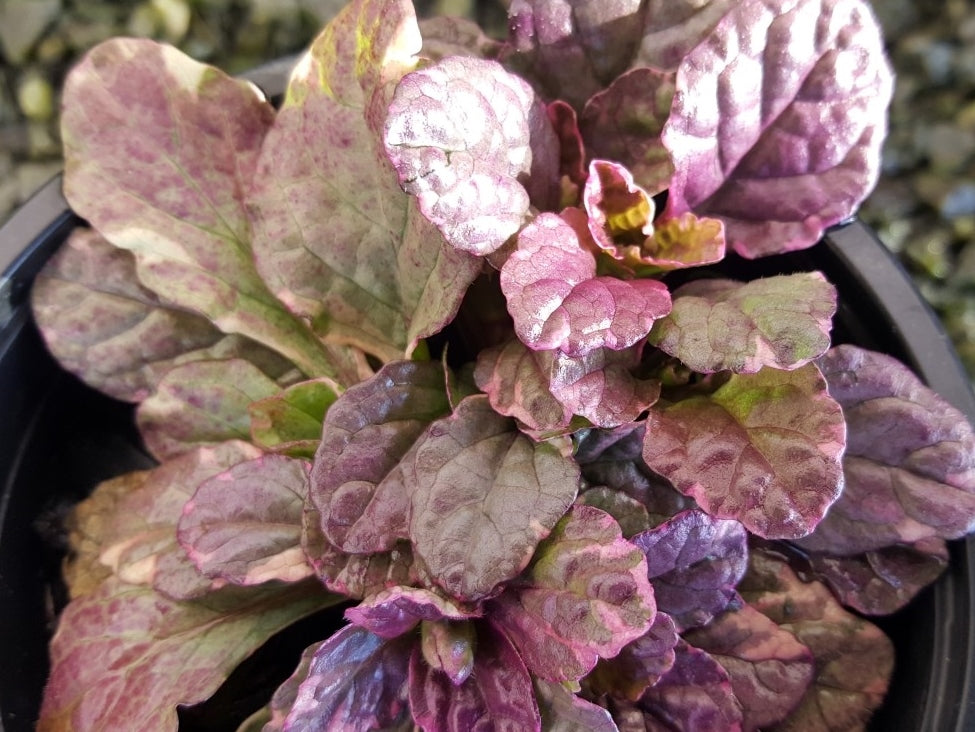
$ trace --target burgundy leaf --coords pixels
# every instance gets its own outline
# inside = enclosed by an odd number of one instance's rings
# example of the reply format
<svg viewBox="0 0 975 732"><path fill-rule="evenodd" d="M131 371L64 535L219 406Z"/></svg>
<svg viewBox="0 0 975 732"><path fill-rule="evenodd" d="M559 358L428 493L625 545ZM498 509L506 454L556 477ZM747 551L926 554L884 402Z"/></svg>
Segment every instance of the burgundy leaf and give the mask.
<svg viewBox="0 0 975 732"><path fill-rule="evenodd" d="M690 510L678 514L661 525L632 537L631 541L646 554L648 565L648 576L652 581L659 608L671 616L680 630L707 624L716 615L722 612L736 596L735 588L747 568L747 533L740 522L713 518L700 510Z"/></svg>
<svg viewBox="0 0 975 732"><path fill-rule="evenodd" d="M394 587L368 598L355 607L347 609L344 616L352 623L384 638L391 639L407 633L423 621L456 620L464 620L479 615L478 611L461 605L433 591L421 588L403 587Z"/></svg>
<svg viewBox="0 0 975 732"><path fill-rule="evenodd" d="M769 729L785 719L800 702L813 682L816 667L811 652L791 633L748 605L727 611L705 627L693 630L685 636L686 642L709 653L729 674L733 691L742 708L743 728L746 732Z"/></svg>
<svg viewBox="0 0 975 732"><path fill-rule="evenodd" d="M601 659L591 673L584 680L586 690L597 698L605 695L637 702L648 687L652 686L674 666L676 655L674 651L680 637L672 618L666 612L658 611L650 630L644 635L623 647L618 655L612 658Z"/></svg>
<svg viewBox="0 0 975 732"><path fill-rule="evenodd" d="M574 681L589 673L599 658L613 657L629 642L644 635L651 626L656 609L653 589L647 580L645 560L639 550L623 538L618 525L610 515L593 507L576 505L556 526L552 533L539 547L531 566L519 582L491 604L492 617L500 622L534 676L554 682Z"/></svg>
<svg viewBox="0 0 975 732"><path fill-rule="evenodd" d="M682 286L673 293L673 308L670 314L655 323L649 341L664 351L679 359L693 371L705 374L729 369L737 373L754 373L767 366L789 370L797 368L821 356L830 345L831 320L836 310L836 290L821 273L812 272L768 277L745 283L722 279L698 280Z"/></svg>
<svg viewBox="0 0 975 732"><path fill-rule="evenodd" d="M517 652L505 635L488 623L480 624L473 672L462 685L456 687L444 673L433 669L424 662L420 648L415 646L409 663L409 701L415 723L426 732L486 732L490 730L507 729L523 732L540 731L540 719L529 673Z"/></svg>
<svg viewBox="0 0 975 732"><path fill-rule="evenodd" d="M501 271L501 283L518 336L526 345L535 350L559 349L570 357L582 356L598 348L624 349L637 343L647 335L654 321L670 312L671 302L666 287L656 280L620 280L613 277L596 276L596 261L591 253L583 249L574 228L562 218L554 214L542 214L519 234L518 248L508 259Z"/></svg>
<svg viewBox="0 0 975 732"><path fill-rule="evenodd" d="M560 171L563 190L563 205L575 205L578 201L578 194L585 182L588 174L586 168L586 149L582 138L575 110L567 102L556 100L547 105L548 117L559 140L560 158ZM567 190L571 193L566 201Z"/></svg>
<svg viewBox="0 0 975 732"><path fill-rule="evenodd" d="M542 727L546 732L620 732L608 710L594 704L569 691L564 685L535 678L534 682L535 694L541 715Z"/></svg>
<svg viewBox="0 0 975 732"><path fill-rule="evenodd" d="M647 422L643 456L648 466L670 480L678 490L693 497L705 511L719 518L735 518L754 533L766 538L795 538L809 534L842 490L842 470L840 461L845 442L845 424L840 407L827 393L825 380L813 363L790 372L766 368L755 374L732 374L713 394L693 396L666 407L653 406Z"/></svg>
<svg viewBox="0 0 975 732"><path fill-rule="evenodd" d="M814 533L800 542L804 549L837 554L856 554L899 543L910 543L933 536L952 540L975 530L975 433L964 415L921 383L903 364L889 356L846 345L831 350L820 361L832 395L842 405L848 428L848 443L843 465L846 482L843 494Z"/></svg>
<svg viewBox="0 0 975 732"><path fill-rule="evenodd" d="M595 507L611 515L620 526L623 536L628 539L636 534L651 528L653 524L646 507L642 502L619 490L603 486L597 486L584 491L577 500L577 504Z"/></svg>
<svg viewBox="0 0 975 732"><path fill-rule="evenodd" d="M880 29L868 4L859 0L745 0L733 5L711 33L679 63L672 111L661 136L677 167L669 193L668 210L676 215L688 210L723 219L730 244L743 256L752 257L804 248L816 242L825 228L849 217L873 186L879 173L880 148L886 129L886 109L892 94L892 75L884 55Z"/></svg>
<svg viewBox="0 0 975 732"><path fill-rule="evenodd" d="M579 128L590 156L619 162L630 171L637 185L653 196L669 187L674 168L668 152L659 137L669 114L674 90L674 75L643 67L630 70L614 79L608 88L596 94L586 102L579 119Z"/></svg>
<svg viewBox="0 0 975 732"><path fill-rule="evenodd" d="M429 423L449 411L443 367L435 362L401 361L387 365L373 377L347 390L330 408L325 418L321 440L311 473L310 499L321 514L323 531L333 545L344 551L362 553L387 551L399 540L407 537L409 495L404 489L400 463Z"/></svg>
<svg viewBox="0 0 975 732"><path fill-rule="evenodd" d="M346 626L316 647L307 669L299 668L304 673L293 704L286 717L284 728L321 732L338 729L363 732L376 729L400 729L410 720L407 693L408 670L412 639L404 638L389 641L355 626Z"/></svg>
<svg viewBox="0 0 975 732"><path fill-rule="evenodd" d="M278 455L266 455L247 462L240 463L202 483L183 508L177 531L178 540L203 576L240 585L256 585L273 580L294 582L313 575L313 569L306 560L301 544L302 509L307 490L308 463Z"/></svg>
<svg viewBox="0 0 975 732"><path fill-rule="evenodd" d="M403 77L389 107L384 134L386 151L405 191L417 197L422 214L437 226L451 246L473 254L484 255L493 252L522 227L531 202L544 209L557 203L559 146L543 105L526 82L509 73L494 61L454 56Z"/></svg>
<svg viewBox="0 0 975 732"><path fill-rule="evenodd" d="M490 595L498 585L517 576L528 564L539 542L547 536L575 499L579 484L578 466L567 456L567 446L561 441L536 443L518 432L513 421L493 412L486 397L478 395L462 400L452 415L432 423L416 444L413 463L404 469L405 492L412 496L409 531L416 554L428 569L434 581L458 599L475 601Z"/></svg>

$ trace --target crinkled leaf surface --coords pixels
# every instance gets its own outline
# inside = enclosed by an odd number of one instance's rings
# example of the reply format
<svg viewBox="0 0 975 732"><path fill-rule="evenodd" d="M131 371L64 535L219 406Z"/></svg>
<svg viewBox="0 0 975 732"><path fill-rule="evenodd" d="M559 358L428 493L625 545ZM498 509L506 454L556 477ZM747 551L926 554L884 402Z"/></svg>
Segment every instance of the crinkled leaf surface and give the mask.
<svg viewBox="0 0 975 732"><path fill-rule="evenodd" d="M610 515L594 507L577 505L558 523L550 536L539 546L530 568L514 586L492 603L492 617L500 622L534 676L555 682L578 680L594 667L598 659L615 656L629 642L644 635L651 626L656 610L653 590L647 578L646 563L641 551L623 538L618 525Z"/></svg>
<svg viewBox="0 0 975 732"><path fill-rule="evenodd" d="M514 0L509 9L511 40L518 53L507 61L541 86L549 96L566 100L579 110L586 100L625 70L637 48L643 23L643 4L637 0Z"/></svg>
<svg viewBox="0 0 975 732"><path fill-rule="evenodd" d="M671 72L676 71L681 60L710 33L720 20L735 5L735 0L649 0L646 4L646 22L643 28L643 35L634 63L636 67L647 66L660 70Z"/></svg>
<svg viewBox="0 0 975 732"><path fill-rule="evenodd" d="M742 706L744 731L770 729L786 718L799 703L812 683L816 670L812 653L792 634L747 604L722 614L706 626L692 631L685 636L688 643L709 653L728 672L735 697Z"/></svg>
<svg viewBox="0 0 975 732"><path fill-rule="evenodd" d="M456 16L435 16L421 19L419 25L423 41L421 55L426 59L438 61L450 56L469 56L477 58L495 58L500 53L503 43L487 36L477 23L467 18Z"/></svg>
<svg viewBox="0 0 975 732"><path fill-rule="evenodd" d="M827 393L825 380L813 363L790 372L766 368L756 374L734 374L710 396L695 396L664 407L653 406L647 422L643 456L648 466L670 480L678 490L693 497L705 511L717 517L738 519L754 534L767 538L796 538L810 533L843 488L841 457L845 442L845 422L839 405Z"/></svg>
<svg viewBox="0 0 975 732"><path fill-rule="evenodd" d="M137 411L137 422L144 441L153 455L162 460L172 457L199 445L214 444L233 439L250 440L250 418L248 407L253 402L279 393L279 386L250 362L238 358L218 361L197 361L174 367L160 381L155 393L141 403Z"/></svg>
<svg viewBox="0 0 975 732"><path fill-rule="evenodd" d="M676 214L689 210L724 220L729 243L743 256L752 257L804 248L816 243L825 228L849 217L874 185L879 172L880 148L886 129L886 109L892 94L892 76L885 54L880 29L868 4L859 0L746 0L734 4L712 32L679 63L671 115L661 135L677 166L669 193L668 210Z"/></svg>
<svg viewBox="0 0 975 732"><path fill-rule="evenodd" d="M345 616L352 623L384 638L395 638L408 632L424 621L453 620L465 620L478 614L474 609L463 606L431 590L423 588L401 587L393 587L365 600L358 605L346 611Z"/></svg>
<svg viewBox="0 0 975 732"><path fill-rule="evenodd" d="M317 731L338 730L363 731L377 729L403 730L410 719L407 694L408 665L412 640L405 638L389 641L355 626L345 626L315 648L309 662L298 669L304 672L293 703L284 723L284 729Z"/></svg>
<svg viewBox="0 0 975 732"><path fill-rule="evenodd" d="M169 303L204 315L224 332L243 334L283 354L310 377L335 373L324 351L305 326L273 297L255 269L251 248L251 225L243 196L255 173L258 153L275 113L253 86L193 60L176 49L144 39L119 38L100 43L74 68L65 83L62 129L65 151L64 193L74 211L85 218L114 245L134 252L140 281Z"/></svg>
<svg viewBox="0 0 975 732"><path fill-rule="evenodd" d="M734 589L747 568L747 532L738 521L714 518L699 510L689 510L678 514L661 525L632 537L631 541L646 554L649 574L659 608L671 616L680 630L705 625L726 608L735 597Z"/></svg>
<svg viewBox="0 0 975 732"><path fill-rule="evenodd" d="M947 547L942 539L932 538L910 545L895 545L851 556L837 556L810 552L809 562L816 577L827 584L842 604L866 615L886 615L897 611L913 599L922 589L935 581L947 569L949 558Z"/></svg>
<svg viewBox="0 0 975 732"><path fill-rule="evenodd" d="M267 373L276 376L291 367L288 362L254 342L239 336L226 336L203 317L182 309L164 305L157 295L138 283L133 253L113 246L91 228L79 227L73 230L65 243L45 265L31 291L33 313L48 346L61 365L92 386L118 399L136 402L148 397L165 373L177 363L239 356L252 361Z"/></svg>
<svg viewBox="0 0 975 732"><path fill-rule="evenodd" d="M501 269L501 285L519 338L532 350L558 349L570 357L582 356L598 348L623 349L635 344L647 335L654 321L670 312L671 302L666 286L655 280L622 280L612 277L596 276L596 261L591 253L582 248L574 228L558 215L545 213L539 216L518 235L518 246Z"/></svg>
<svg viewBox="0 0 975 732"><path fill-rule="evenodd" d="M795 369L821 356L829 346L832 318L836 310L836 291L820 272L810 272L768 277L745 283L722 279L694 281L680 287L673 293L673 308L670 314L655 323L649 341L698 373L711 373L725 369L740 373L754 373L767 366L779 369Z"/></svg>
<svg viewBox="0 0 975 732"><path fill-rule="evenodd" d="M391 87L415 64L421 42L412 6L407 0L357 0L346 7L318 37L292 74L284 103L262 147L255 183L248 200L255 221L254 250L259 270L277 296L299 315L311 319L314 330L331 342L350 343L387 361L411 353L420 339L436 332L453 317L466 289L480 268L476 259L445 245L436 229L419 212L414 201L401 190L382 149L381 131Z"/></svg>
<svg viewBox="0 0 975 732"><path fill-rule="evenodd" d="M325 413L337 397L333 382L329 379L316 379L295 384L272 396L252 402L248 407L252 442L265 450L277 452L293 457L313 457L319 444Z"/></svg>
<svg viewBox="0 0 975 732"><path fill-rule="evenodd" d="M818 530L801 542L803 548L837 554L855 554L897 543L910 543L929 537L956 538L975 530L975 434L965 416L921 383L905 366L892 357L847 345L834 348L819 361L833 396L842 405L848 426L849 438L843 465L847 483L843 493Z"/></svg>
<svg viewBox="0 0 975 732"><path fill-rule="evenodd" d="M449 412L443 367L435 362L400 361L387 365L372 378L349 389L332 405L326 417L311 476L310 499L321 514L323 530L331 543L345 551L360 553L387 551L401 538L406 538L410 496L403 485L401 462L429 423Z"/></svg>
<svg viewBox="0 0 975 732"><path fill-rule="evenodd" d="M796 710L778 729L794 732L816 729L838 732L842 730L864 729L872 712L882 703L893 667L894 651L892 643L876 626L842 609L826 586L818 582L803 583L785 563L764 553L752 551L749 570L739 587L741 594L750 605L790 632L813 653L816 669L814 682Z"/></svg>
<svg viewBox="0 0 975 732"><path fill-rule="evenodd" d="M37 730L140 729L177 730L177 704L194 704L209 698L244 659L275 633L316 610L335 603L337 597L324 592L315 581L252 591L231 605L208 605L207 601L177 602L146 586L130 585L113 578L105 582L98 592L71 602L60 617L59 629L51 643L51 670L41 710Z"/></svg>
<svg viewBox="0 0 975 732"><path fill-rule="evenodd" d="M494 412L485 396L477 395L463 400L451 415L432 423L417 443L413 463L404 470L404 484L412 498L409 529L413 547L436 583L460 600L478 600L490 594L498 584L516 577L528 564L539 542L547 536L575 499L579 484L578 466L569 458L562 439L537 444L519 432L513 421Z"/></svg>
<svg viewBox="0 0 975 732"><path fill-rule="evenodd" d="M423 215L435 224L453 247L477 255L491 254L523 226L531 203L544 209L557 204L559 160L558 143L544 106L527 83L493 61L455 55L403 77L390 104L385 130L385 148L405 190L416 197Z"/></svg>
<svg viewBox="0 0 975 732"><path fill-rule="evenodd" d="M631 172L636 184L653 196L668 188L674 168L668 152L661 142L660 135L669 114L674 90L674 75L643 67L633 69L619 76L604 90L599 92L587 101L579 117L579 128L588 152L592 157L615 161L623 165Z"/></svg>
<svg viewBox="0 0 975 732"><path fill-rule="evenodd" d="M618 728L608 710L590 702L569 691L564 685L537 679L533 680L535 695L541 715L542 727L547 732L618 732Z"/></svg>
<svg viewBox="0 0 975 732"><path fill-rule="evenodd" d="M313 575L313 569L306 560L301 544L302 511L307 489L308 464L304 461L277 455L265 455L252 460L240 463L202 483L183 508L178 527L178 539L192 561L205 576L240 585L255 585L274 580L294 582Z"/></svg>
<svg viewBox="0 0 975 732"><path fill-rule="evenodd" d="M466 732L470 730L508 729L529 732L540 730L540 717L529 673L514 647L502 632L488 622L478 626L479 634L473 672L461 686L454 686L446 675L426 665L419 647L415 646L410 660L409 683L409 701L414 720L426 732Z"/></svg>
<svg viewBox="0 0 975 732"><path fill-rule="evenodd" d="M678 632L673 620L667 613L658 610L652 626L646 634L623 647L618 655L612 658L601 659L584 681L587 691L596 696L608 695L617 698L627 699L633 702L638 701L648 687L652 686L674 666L676 656L675 649L679 639Z"/></svg>

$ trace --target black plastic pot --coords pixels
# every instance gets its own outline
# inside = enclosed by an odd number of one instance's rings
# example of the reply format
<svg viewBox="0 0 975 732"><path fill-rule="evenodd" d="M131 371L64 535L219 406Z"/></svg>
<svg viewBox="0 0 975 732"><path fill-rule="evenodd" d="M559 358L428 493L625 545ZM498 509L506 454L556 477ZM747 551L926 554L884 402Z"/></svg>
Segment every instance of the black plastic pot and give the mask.
<svg viewBox="0 0 975 732"><path fill-rule="evenodd" d="M79 221L69 212L56 178L41 190L0 229L0 672L0 731L20 732L32 729L48 668L46 650L56 610L64 602L57 579L60 559L58 520L64 508L88 493L102 479L149 464L133 427L131 408L94 392L60 369L46 352L32 322L28 305L29 287L38 270ZM757 265L763 274L819 269L839 288L840 304L834 339L890 353L907 362L927 383L975 421L975 398L947 337L903 270L866 227L856 221L831 232L812 250L760 260ZM947 574L900 614L880 621L897 646L897 667L888 700L876 717L872 729L953 732L975 729L975 539L952 543L952 564ZM256 71L250 78L272 95L281 93L289 59Z"/></svg>

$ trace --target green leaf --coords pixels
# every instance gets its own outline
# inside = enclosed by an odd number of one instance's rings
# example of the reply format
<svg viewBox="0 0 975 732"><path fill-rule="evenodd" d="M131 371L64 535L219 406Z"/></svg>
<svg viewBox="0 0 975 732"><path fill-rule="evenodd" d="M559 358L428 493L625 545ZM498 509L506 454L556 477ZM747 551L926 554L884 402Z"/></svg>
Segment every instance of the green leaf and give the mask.
<svg viewBox="0 0 975 732"><path fill-rule="evenodd" d="M251 436L254 443L263 449L281 453L294 457L313 457L321 437L323 420L327 411L337 397L333 383L328 379L317 379L296 384L275 395L255 401L248 406L251 428Z"/></svg>

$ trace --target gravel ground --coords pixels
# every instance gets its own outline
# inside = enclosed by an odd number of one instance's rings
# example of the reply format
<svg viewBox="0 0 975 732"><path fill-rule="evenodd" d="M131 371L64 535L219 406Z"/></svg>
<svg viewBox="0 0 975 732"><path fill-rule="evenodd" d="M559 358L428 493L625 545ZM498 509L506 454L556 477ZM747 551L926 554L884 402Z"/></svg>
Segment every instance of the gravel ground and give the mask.
<svg viewBox="0 0 975 732"><path fill-rule="evenodd" d="M975 375L975 0L946 0L937 4L911 0L873 0L884 28L898 79L881 183L860 212L914 275L919 287L944 321L970 374ZM343 0L0 0L0 221L61 168L56 118L58 89L65 72L81 53L106 37L123 34L153 37L175 43L193 56L234 72L303 48ZM461 14L470 12L475 0L424 0L422 9Z"/></svg>

